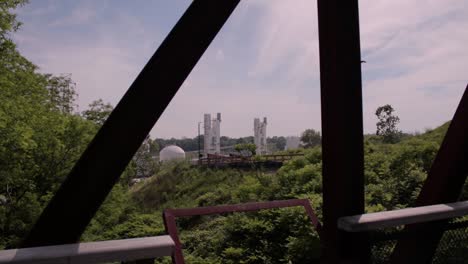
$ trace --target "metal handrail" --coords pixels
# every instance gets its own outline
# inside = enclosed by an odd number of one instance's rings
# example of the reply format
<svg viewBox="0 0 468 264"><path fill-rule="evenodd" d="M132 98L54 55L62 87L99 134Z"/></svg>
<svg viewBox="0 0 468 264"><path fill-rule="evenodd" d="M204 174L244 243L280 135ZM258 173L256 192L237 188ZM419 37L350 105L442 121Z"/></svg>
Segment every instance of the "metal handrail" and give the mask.
<svg viewBox="0 0 468 264"><path fill-rule="evenodd" d="M338 219L338 228L350 232L354 232L373 231L378 229L432 221L447 219L468 215L468 201L463 201L461 202L432 205L388 211L350 216L342 217Z"/></svg>
<svg viewBox="0 0 468 264"><path fill-rule="evenodd" d="M7 263L11 264L16 263L26 264L31 263L52 263L56 264L81 263L99 263L117 261L127 261L149 259L166 256L171 256L176 245L169 235L160 236L139 238L94 242L70 244L51 246L14 249L0 251L0 264Z"/></svg>

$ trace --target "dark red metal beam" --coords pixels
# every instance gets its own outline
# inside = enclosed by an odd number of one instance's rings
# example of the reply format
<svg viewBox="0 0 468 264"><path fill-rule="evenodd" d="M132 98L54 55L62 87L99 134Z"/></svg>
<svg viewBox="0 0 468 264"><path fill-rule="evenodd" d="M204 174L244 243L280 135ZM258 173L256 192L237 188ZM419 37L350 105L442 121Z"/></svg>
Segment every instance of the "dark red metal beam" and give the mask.
<svg viewBox="0 0 468 264"><path fill-rule="evenodd" d="M141 144L198 61L237 5L240 0L194 0L190 6L163 42L133 83L88 147L48 205L23 243L22 247L27 247L71 243L77 241Z"/></svg>
<svg viewBox="0 0 468 264"><path fill-rule="evenodd" d="M164 225L167 232L175 242L175 249L172 258L172 262L176 264L184 264L185 262L182 250L182 244L179 238L176 223L176 218L181 217L185 217L205 215L240 212L249 212L270 209L290 207L300 206L304 207L308 216L319 235L320 238L321 234L321 226L315 213L310 204L309 199L292 199L290 200L273 201L263 202L256 202L240 204L215 206L193 208L173 209L165 209L163 213Z"/></svg>
<svg viewBox="0 0 468 264"><path fill-rule="evenodd" d="M324 263L368 263L369 249L367 240L364 234L347 234L337 229L337 221L340 217L364 213L363 124L360 40L358 6L358 0L318 0L321 97L323 170L323 243L322 258Z"/></svg>
<svg viewBox="0 0 468 264"><path fill-rule="evenodd" d="M416 206L422 206L435 204L456 202L460 196L468 174L468 86L467 86L454 116L439 150L436 156L424 185L416 202ZM391 263L430 263L433 257L439 242L443 234L447 221L438 221L429 223L410 225L404 229L415 234L399 241L392 255Z"/></svg>

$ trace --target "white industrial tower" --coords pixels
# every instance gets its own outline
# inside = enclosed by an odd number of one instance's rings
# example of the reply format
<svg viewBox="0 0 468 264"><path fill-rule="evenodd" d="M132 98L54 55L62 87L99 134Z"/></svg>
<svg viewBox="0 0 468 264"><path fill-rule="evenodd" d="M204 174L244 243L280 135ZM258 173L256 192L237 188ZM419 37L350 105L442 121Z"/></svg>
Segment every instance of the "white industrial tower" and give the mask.
<svg viewBox="0 0 468 264"><path fill-rule="evenodd" d="M295 149L299 148L300 144L300 137L296 136L287 136L286 139L286 143L285 150L288 150Z"/></svg>
<svg viewBox="0 0 468 264"><path fill-rule="evenodd" d="M267 153L267 138L266 131L267 123L267 119L265 116L262 123L259 118L255 118L254 121L254 142L256 146L256 153L260 155L268 154Z"/></svg>
<svg viewBox="0 0 468 264"><path fill-rule="evenodd" d="M211 115L209 114L204 114L204 153L205 155L210 154L220 154L220 129L221 117L221 113L217 113L217 118L215 119L211 119Z"/></svg>

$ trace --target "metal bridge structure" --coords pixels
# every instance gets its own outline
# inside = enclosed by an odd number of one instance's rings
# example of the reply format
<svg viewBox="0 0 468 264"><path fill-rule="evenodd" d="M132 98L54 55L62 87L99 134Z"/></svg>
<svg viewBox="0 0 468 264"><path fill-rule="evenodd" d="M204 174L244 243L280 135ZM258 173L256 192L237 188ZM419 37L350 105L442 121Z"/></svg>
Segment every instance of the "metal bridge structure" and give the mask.
<svg viewBox="0 0 468 264"><path fill-rule="evenodd" d="M135 153L205 51L241 0L194 0L142 70L85 151L47 206L22 244L23 248L36 247L36 254L47 253L43 247L73 245L66 248L69 254L79 255L80 245L76 243ZM364 214L364 170L362 93L360 37L358 0L317 0L318 13L321 93L323 214L320 236L322 247L322 263L369 263L370 248L368 235L364 232L349 232L338 227L338 220L344 217ZM417 207L457 202L464 184L468 173L468 91L465 91L417 201ZM429 263L447 225L448 217L434 221L430 217L424 222L424 216L415 222L401 222L412 234L398 240L391 257L391 263ZM165 238L155 241L153 246L161 245L159 253L166 253L172 242ZM139 241L135 247L142 258L156 256L143 254L148 247L148 241ZM7 263L15 261L6 259L8 254L16 256L31 254L27 249L19 249L14 252L3 252ZM76 263L64 253L66 263ZM123 249L113 242L114 249ZM103 245L109 251L110 245Z"/></svg>
<svg viewBox="0 0 468 264"><path fill-rule="evenodd" d="M262 167L267 168L277 168L282 166L286 162L294 158L304 156L303 154L270 154L258 156L244 156L236 155L226 156L220 155L208 154L207 157L199 159L196 164L200 166L215 167L223 167L246 168L258 168Z"/></svg>

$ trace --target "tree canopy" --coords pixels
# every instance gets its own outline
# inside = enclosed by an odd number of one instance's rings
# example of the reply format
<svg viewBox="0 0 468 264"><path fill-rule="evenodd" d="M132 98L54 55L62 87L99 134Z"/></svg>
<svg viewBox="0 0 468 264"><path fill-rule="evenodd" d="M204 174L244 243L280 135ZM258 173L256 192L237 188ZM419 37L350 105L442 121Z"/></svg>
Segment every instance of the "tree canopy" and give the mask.
<svg viewBox="0 0 468 264"><path fill-rule="evenodd" d="M307 129L302 133L301 138L300 137L302 147L306 148L310 148L321 145L321 137L320 132L317 131L313 129Z"/></svg>
<svg viewBox="0 0 468 264"><path fill-rule="evenodd" d="M27 0L2 0L0 3L0 45L7 41L11 41L9 37L10 33L15 32L20 27L21 23L16 20L16 15L10 11L16 8L22 6L28 2Z"/></svg>
<svg viewBox="0 0 468 264"><path fill-rule="evenodd" d="M243 143L239 144L236 144L234 147L235 151L236 151L244 155L252 156L256 155L256 145L252 143Z"/></svg>
<svg viewBox="0 0 468 264"><path fill-rule="evenodd" d="M112 111L113 110L113 106L112 105L108 103L104 103L103 99L98 99L89 104L88 109L85 110L81 113L84 118L93 122L99 125L102 125L108 117Z"/></svg>
<svg viewBox="0 0 468 264"><path fill-rule="evenodd" d="M49 198L68 172L84 149L96 130L96 126L78 116L73 114L75 95L75 87L69 76L55 76L39 73L36 66L25 58L18 52L14 43L9 40L1 39L0 47L0 139L0 194L5 200L0 209L0 230L2 234L0 245L8 246L13 245L25 234ZM0 9L3 37L7 36L8 30L16 30L18 23L14 21L14 15L4 14L10 10L5 8L5 1ZM24 1L9 1L9 9ZM10 26L5 26L5 20L10 22Z"/></svg>
<svg viewBox="0 0 468 264"><path fill-rule="evenodd" d="M392 113L395 111L391 105L388 104L377 108L375 113L378 119L378 121L376 125L377 127L376 135L382 136L384 143L394 143L398 142L401 137L402 133L397 127L400 120L398 116L397 116Z"/></svg>

